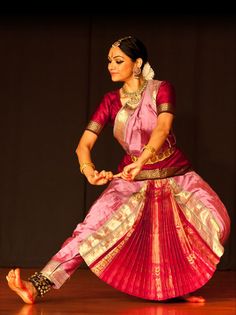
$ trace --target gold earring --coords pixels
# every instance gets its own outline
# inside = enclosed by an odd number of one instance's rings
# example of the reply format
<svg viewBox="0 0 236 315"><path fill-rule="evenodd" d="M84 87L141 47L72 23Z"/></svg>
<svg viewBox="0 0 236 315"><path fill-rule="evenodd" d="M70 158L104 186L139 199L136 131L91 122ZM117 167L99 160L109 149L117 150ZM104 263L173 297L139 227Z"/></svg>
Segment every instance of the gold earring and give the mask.
<svg viewBox="0 0 236 315"><path fill-rule="evenodd" d="M141 73L141 68L139 67L135 67L133 70L133 74L135 78L139 78L139 77Z"/></svg>

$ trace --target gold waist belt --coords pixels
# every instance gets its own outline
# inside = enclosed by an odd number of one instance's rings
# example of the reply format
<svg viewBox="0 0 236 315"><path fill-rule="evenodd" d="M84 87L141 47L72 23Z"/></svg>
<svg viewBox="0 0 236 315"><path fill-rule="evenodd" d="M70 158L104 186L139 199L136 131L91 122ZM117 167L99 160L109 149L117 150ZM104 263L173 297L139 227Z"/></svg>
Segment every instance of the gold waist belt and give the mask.
<svg viewBox="0 0 236 315"><path fill-rule="evenodd" d="M171 147L169 148L164 151L158 153L152 156L145 164L153 164L163 160L171 156L174 152L176 148L175 147ZM137 161L138 157L139 156L131 155L131 158L133 162Z"/></svg>

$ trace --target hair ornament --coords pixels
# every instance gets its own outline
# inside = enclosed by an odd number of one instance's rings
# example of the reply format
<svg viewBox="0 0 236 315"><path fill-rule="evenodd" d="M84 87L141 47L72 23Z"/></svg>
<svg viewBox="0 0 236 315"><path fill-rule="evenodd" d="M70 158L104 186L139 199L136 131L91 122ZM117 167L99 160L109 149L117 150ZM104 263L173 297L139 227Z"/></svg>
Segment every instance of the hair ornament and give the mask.
<svg viewBox="0 0 236 315"><path fill-rule="evenodd" d="M143 76L145 80L152 80L155 74L154 70L152 68L149 63L150 62L146 62L143 68L142 73Z"/></svg>
<svg viewBox="0 0 236 315"><path fill-rule="evenodd" d="M113 49L115 47L119 47L122 41L133 37L131 36L127 36L122 38L121 38L113 43L112 45Z"/></svg>

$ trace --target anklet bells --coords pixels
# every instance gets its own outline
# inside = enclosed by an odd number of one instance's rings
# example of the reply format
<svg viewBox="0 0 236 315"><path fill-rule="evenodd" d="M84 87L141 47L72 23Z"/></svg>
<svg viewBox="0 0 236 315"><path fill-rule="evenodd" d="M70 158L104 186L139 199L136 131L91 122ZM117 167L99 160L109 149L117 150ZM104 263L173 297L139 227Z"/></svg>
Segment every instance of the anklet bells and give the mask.
<svg viewBox="0 0 236 315"><path fill-rule="evenodd" d="M42 273L35 272L28 280L33 284L37 291L39 297L43 297L51 288L53 284L48 278L42 275Z"/></svg>

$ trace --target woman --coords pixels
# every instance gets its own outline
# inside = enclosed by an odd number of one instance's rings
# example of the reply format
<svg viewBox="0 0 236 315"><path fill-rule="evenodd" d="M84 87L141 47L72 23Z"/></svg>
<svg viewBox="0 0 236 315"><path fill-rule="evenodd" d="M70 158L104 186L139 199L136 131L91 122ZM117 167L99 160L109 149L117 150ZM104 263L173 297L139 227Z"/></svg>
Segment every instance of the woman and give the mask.
<svg viewBox="0 0 236 315"><path fill-rule="evenodd" d="M148 62L147 51L142 42L130 35L116 41L109 50L108 59L108 68L113 82L124 82L122 87L106 94L90 120L81 138L76 152L79 160L81 173L85 175L90 184L97 185L109 184L103 193L92 206L84 221L77 226L71 237L67 239L60 249L40 272L31 276L28 281L21 280L19 269L11 270L7 276L9 286L27 303L34 303L37 296L42 296L52 288L60 288L84 260L92 271L101 279L119 290L128 294L151 300L166 300L177 297L190 302L205 302L204 297L189 295L205 284L212 276L223 253L223 245L229 234L230 221L226 209L216 194L202 178L192 170L190 163L177 146L172 129L175 107L175 97L172 85L167 81L153 80L154 73ZM115 175L109 171L97 171L91 159L91 151L102 129L110 121L114 126L114 135L124 149L126 153L118 168L119 172Z"/></svg>

